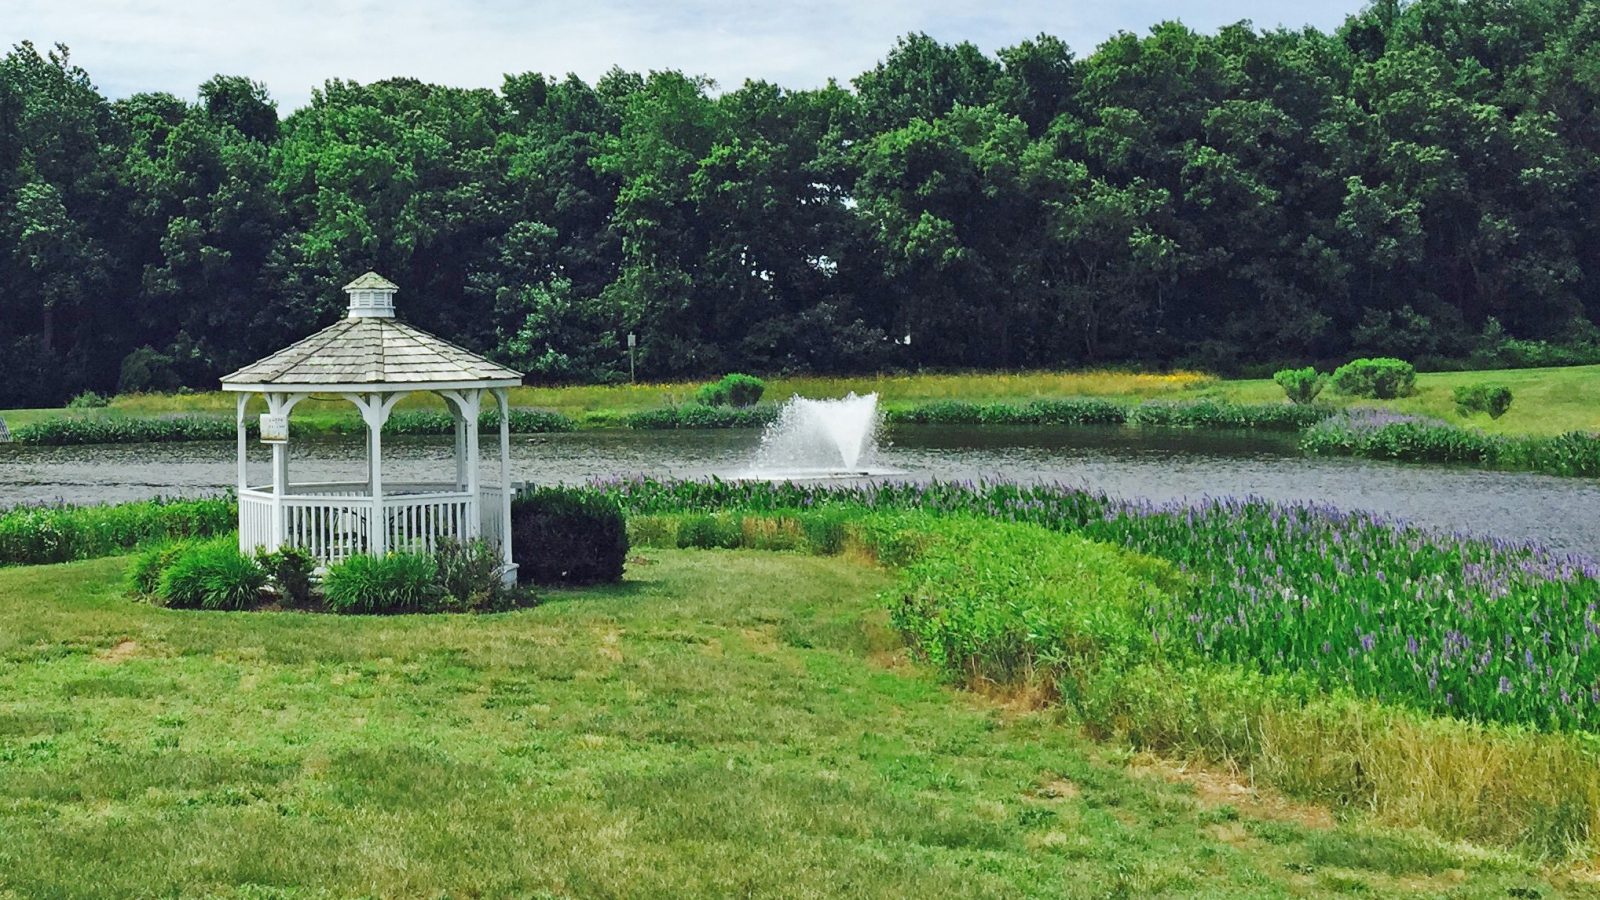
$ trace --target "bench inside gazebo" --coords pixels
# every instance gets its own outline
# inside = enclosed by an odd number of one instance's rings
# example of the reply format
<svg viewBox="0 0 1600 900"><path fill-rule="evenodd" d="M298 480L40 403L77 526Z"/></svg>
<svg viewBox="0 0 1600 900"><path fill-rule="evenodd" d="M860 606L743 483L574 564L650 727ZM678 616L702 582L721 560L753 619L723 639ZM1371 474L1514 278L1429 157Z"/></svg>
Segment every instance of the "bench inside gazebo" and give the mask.
<svg viewBox="0 0 1600 900"><path fill-rule="evenodd" d="M344 320L221 379L223 390L237 393L238 486L240 547L245 552L289 546L303 549L327 565L357 554L381 555L393 551L432 552L445 539L465 542L481 537L498 549L508 581L516 574L509 541L512 486L510 474L509 389L522 381L518 373L395 319L393 299L398 287L371 271L348 284L349 310ZM363 481L296 483L290 480L287 422L296 404L310 398L347 400L359 410L367 428L367 468ZM429 483L391 483L384 480L382 429L399 398L414 392L432 392L444 400L455 420L454 479ZM250 484L247 457L246 406L253 395L264 397L268 411L261 416L261 439L272 447L271 483ZM496 482L482 480L478 419L487 392L499 410L499 456Z"/></svg>

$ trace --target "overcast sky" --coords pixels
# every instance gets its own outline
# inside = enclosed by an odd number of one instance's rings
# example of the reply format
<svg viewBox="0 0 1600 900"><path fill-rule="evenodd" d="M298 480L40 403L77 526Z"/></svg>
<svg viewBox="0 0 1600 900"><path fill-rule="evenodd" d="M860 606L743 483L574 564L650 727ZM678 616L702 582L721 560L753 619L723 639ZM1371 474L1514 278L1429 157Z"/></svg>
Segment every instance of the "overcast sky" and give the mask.
<svg viewBox="0 0 1600 900"><path fill-rule="evenodd" d="M945 42L972 41L989 53L1045 31L1065 39L1080 57L1120 29L1141 32L1162 19L1178 19L1202 31L1247 18L1260 27L1336 27L1365 0L1168 0L1033 0L978 2L947 0L824 0L812 3L741 0L570 0L561 3L508 0L91 0L0 0L0 37L6 46L29 39L42 49L63 42L104 92L113 98L157 89L193 99L198 85L215 73L242 74L265 82L285 113L307 102L312 88L333 77L367 82L399 74L456 86L498 86L505 72L575 73L592 82L614 64L630 70L677 69L710 76L728 89L755 77L798 88L822 85L831 75L844 83L882 58L899 35L922 30Z"/></svg>

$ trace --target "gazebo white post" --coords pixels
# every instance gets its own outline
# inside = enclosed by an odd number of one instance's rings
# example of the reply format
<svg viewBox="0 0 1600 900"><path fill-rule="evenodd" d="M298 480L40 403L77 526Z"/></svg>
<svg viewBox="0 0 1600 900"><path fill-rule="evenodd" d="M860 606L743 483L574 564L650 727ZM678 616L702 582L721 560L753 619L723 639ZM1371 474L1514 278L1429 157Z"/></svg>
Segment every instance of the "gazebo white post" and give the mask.
<svg viewBox="0 0 1600 900"><path fill-rule="evenodd" d="M284 509L284 498L288 488L287 443L272 443L272 470L273 496L271 512L271 534L267 549L270 553L281 549L286 533L286 525ZM267 393L266 397L270 414L281 415L284 395L280 393Z"/></svg>
<svg viewBox="0 0 1600 900"><path fill-rule="evenodd" d="M511 508L512 488L510 480L510 438L508 390L504 388L493 389L499 413L500 473L501 493L499 515L501 524L499 529L502 561L507 568L507 575L511 577L513 561L511 541Z"/></svg>
<svg viewBox="0 0 1600 900"><path fill-rule="evenodd" d="M465 435L466 491L468 495L468 512L464 537L469 539L481 537L481 478L479 425L482 389L470 389L461 392L462 412L465 423Z"/></svg>
<svg viewBox="0 0 1600 900"><path fill-rule="evenodd" d="M246 409L249 395L245 393L239 393L236 398L237 463L237 489L241 497L248 486Z"/></svg>
<svg viewBox="0 0 1600 900"><path fill-rule="evenodd" d="M273 552L281 548L287 537L287 525L284 509L284 498L289 492L289 466L287 442L272 443L273 498L272 507L272 534L267 550ZM265 396L267 400L269 413L273 415L289 416L294 406L308 395L301 393L267 392ZM241 448L241 472L243 468L244 453ZM242 429L240 447L244 446Z"/></svg>
<svg viewBox="0 0 1600 900"><path fill-rule="evenodd" d="M236 396L237 471L237 500L240 511L239 531L241 552L250 553L256 548L244 546L251 538L244 526L246 503L245 493L248 487L246 410L249 394L241 393Z"/></svg>
<svg viewBox="0 0 1600 900"><path fill-rule="evenodd" d="M387 553L387 517L384 505L381 431L394 405L403 394L372 393L364 395L348 394L344 396L359 409L368 430L368 452L370 508L368 535L368 552L376 557Z"/></svg>

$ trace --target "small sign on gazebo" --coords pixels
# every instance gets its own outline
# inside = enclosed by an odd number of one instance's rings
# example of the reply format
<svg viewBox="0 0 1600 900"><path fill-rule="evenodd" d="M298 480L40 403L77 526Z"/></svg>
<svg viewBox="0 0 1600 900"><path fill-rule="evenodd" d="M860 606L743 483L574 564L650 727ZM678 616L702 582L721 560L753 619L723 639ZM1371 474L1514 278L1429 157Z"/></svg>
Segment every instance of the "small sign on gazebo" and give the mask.
<svg viewBox="0 0 1600 900"><path fill-rule="evenodd" d="M259 431L261 444L282 444L288 442L288 428L289 416L284 414L263 413L260 417Z"/></svg>

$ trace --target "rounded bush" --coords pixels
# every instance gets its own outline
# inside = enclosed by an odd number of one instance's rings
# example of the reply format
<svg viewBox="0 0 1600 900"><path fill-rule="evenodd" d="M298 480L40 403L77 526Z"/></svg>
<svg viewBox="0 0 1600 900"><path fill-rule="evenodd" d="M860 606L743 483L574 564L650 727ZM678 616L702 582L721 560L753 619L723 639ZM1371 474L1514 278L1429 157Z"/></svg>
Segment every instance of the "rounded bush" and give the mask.
<svg viewBox="0 0 1600 900"><path fill-rule="evenodd" d="M1274 380L1284 391L1289 400L1296 404L1311 404L1327 384L1328 376L1318 373L1315 368L1310 366L1297 369L1284 369L1274 373Z"/></svg>
<svg viewBox="0 0 1600 900"><path fill-rule="evenodd" d="M617 501L596 491L586 489L542 488L520 495L512 504L512 540L513 560L518 566L518 581L544 584L594 584L620 581L629 545L624 517Z"/></svg>
<svg viewBox="0 0 1600 900"><path fill-rule="evenodd" d="M718 381L704 386L697 391L695 399L697 403L706 406L723 406L746 407L756 404L764 393L765 385L761 379L741 373L730 373Z"/></svg>
<svg viewBox="0 0 1600 900"><path fill-rule="evenodd" d="M1335 371L1330 382L1337 392L1348 396L1381 399L1393 399L1415 393L1416 370L1412 364L1395 358L1380 357L1353 360Z"/></svg>
<svg viewBox="0 0 1600 900"><path fill-rule="evenodd" d="M1513 399L1511 390L1506 385L1487 383L1457 386L1453 392L1453 397L1458 413L1465 417L1477 412L1483 412L1496 419L1509 410Z"/></svg>

